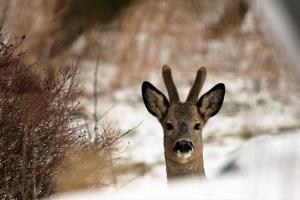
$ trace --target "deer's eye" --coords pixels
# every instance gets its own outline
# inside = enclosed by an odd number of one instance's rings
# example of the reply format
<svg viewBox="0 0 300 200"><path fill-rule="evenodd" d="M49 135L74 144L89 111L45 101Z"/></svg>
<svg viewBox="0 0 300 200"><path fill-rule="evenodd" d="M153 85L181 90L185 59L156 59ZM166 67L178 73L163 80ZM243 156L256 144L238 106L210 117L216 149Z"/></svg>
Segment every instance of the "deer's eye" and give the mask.
<svg viewBox="0 0 300 200"><path fill-rule="evenodd" d="M194 126L195 131L196 130L200 130L201 126L201 124L200 123L196 123Z"/></svg>
<svg viewBox="0 0 300 200"><path fill-rule="evenodd" d="M170 123L166 123L166 129L168 130L172 130L173 129L173 125Z"/></svg>

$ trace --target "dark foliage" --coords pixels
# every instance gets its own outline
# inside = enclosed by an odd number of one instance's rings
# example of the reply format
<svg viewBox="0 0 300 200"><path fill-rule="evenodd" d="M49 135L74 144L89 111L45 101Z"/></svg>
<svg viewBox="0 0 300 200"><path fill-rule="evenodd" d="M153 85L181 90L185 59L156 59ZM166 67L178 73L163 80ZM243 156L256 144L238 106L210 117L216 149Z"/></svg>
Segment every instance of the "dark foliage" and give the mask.
<svg viewBox="0 0 300 200"><path fill-rule="evenodd" d="M50 48L50 57L54 56L60 53L71 45L78 37L97 25L102 26L111 23L121 12L125 8L129 6L132 0L71 0L64 0L63 2L59 1L56 2L55 17L57 28L51 31L50 35L55 36L54 42Z"/></svg>

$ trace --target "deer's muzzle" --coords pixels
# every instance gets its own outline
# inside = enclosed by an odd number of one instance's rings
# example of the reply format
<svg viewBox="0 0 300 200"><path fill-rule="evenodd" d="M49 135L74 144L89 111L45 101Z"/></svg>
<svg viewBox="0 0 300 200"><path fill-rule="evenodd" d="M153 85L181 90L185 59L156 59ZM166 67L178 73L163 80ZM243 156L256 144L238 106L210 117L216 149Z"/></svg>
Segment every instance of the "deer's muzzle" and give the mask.
<svg viewBox="0 0 300 200"><path fill-rule="evenodd" d="M182 139L184 140L180 140L176 142L173 148L173 150L176 154L178 156L182 158L187 158L191 156L194 151L194 146L192 142L186 139Z"/></svg>

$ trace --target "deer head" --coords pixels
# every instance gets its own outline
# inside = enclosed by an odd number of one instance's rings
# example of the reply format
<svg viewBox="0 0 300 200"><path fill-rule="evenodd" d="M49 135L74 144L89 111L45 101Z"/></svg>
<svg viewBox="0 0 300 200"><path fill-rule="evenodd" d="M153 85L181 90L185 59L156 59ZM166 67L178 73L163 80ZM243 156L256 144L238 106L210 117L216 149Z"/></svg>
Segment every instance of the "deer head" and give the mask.
<svg viewBox="0 0 300 200"><path fill-rule="evenodd" d="M202 130L209 118L218 113L222 105L225 93L225 87L223 83L220 83L216 85L198 99L199 94L204 82L206 75L206 69L203 67L198 70L196 78L185 102L181 102L176 88L172 78L171 69L165 65L162 69L163 80L164 80L169 96L169 101L164 94L147 81L143 82L142 87L142 94L144 103L148 111L158 119L161 124L164 131L164 145L167 176L168 178L185 176L205 176L203 164L203 153Z"/></svg>

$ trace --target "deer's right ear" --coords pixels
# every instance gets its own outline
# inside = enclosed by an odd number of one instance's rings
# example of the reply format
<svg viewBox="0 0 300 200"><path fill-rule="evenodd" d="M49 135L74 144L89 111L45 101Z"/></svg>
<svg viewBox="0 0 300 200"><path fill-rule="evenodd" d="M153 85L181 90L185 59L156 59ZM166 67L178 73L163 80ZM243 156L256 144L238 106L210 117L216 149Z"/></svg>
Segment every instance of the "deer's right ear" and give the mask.
<svg viewBox="0 0 300 200"><path fill-rule="evenodd" d="M149 112L160 120L161 120L166 113L168 109L169 105L169 103L167 99L162 92L161 92L150 83L146 81L142 83L142 93L143 99L145 106Z"/></svg>

